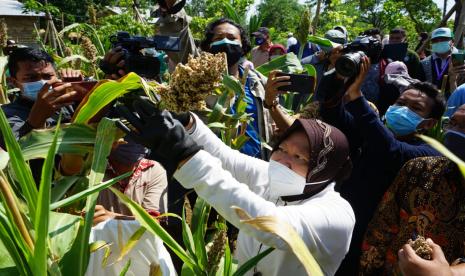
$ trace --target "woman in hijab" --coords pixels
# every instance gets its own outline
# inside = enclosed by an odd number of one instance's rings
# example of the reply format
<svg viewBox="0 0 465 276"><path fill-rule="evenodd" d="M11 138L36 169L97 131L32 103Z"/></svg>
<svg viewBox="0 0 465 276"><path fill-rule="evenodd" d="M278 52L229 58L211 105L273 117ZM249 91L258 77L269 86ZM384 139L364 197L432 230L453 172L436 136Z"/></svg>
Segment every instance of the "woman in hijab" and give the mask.
<svg viewBox="0 0 465 276"><path fill-rule="evenodd" d="M256 265L249 275L306 275L304 268L282 240L273 235L258 230L241 222L231 206L237 206L243 209L253 217L272 216L291 225L295 229L317 261L325 275L333 275L348 250L355 220L351 206L334 189L335 183L342 180L350 174L351 168L348 143L345 136L337 129L318 120L298 119L284 134L274 149L269 162L248 156L230 148L223 143L194 115L182 117L188 133L183 125L168 112L159 110L148 101L136 100L133 105L138 117L125 108L120 109L120 114L130 122L138 131L133 131L121 124L118 125L134 139L152 150L156 155L177 165L178 169L173 176L186 188L192 188L221 215L240 230L238 239L236 256L240 265L270 247L278 248Z"/></svg>

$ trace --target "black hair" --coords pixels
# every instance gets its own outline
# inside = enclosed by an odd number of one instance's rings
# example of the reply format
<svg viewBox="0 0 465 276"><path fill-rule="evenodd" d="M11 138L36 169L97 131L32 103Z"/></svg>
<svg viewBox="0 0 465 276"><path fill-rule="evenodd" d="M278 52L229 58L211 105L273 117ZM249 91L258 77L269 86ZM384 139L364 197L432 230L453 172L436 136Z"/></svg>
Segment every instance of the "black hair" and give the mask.
<svg viewBox="0 0 465 276"><path fill-rule="evenodd" d="M8 63L8 68L11 76L15 78L19 68L19 62L30 61L35 62L39 62L44 61L51 64L55 67L55 64L51 56L46 52L42 50L28 47L23 48L18 48L12 51L9 56Z"/></svg>
<svg viewBox="0 0 465 276"><path fill-rule="evenodd" d="M440 120L443 115L445 111L445 101L443 96L440 92L436 87L436 86L430 83L426 82L417 82L409 85L410 86L406 89L412 89L417 90L425 94L431 99L433 100L433 104L429 117L435 119Z"/></svg>
<svg viewBox="0 0 465 276"><path fill-rule="evenodd" d="M221 18L212 22L206 27L204 39L201 42L200 46L203 51L209 51L214 35L214 29L219 25L227 23L234 26L239 29L241 38L241 42L243 51L243 55L247 55L250 51L252 47L247 33L243 27L235 22L227 18Z"/></svg>
<svg viewBox="0 0 465 276"><path fill-rule="evenodd" d="M373 29L369 29L363 32L363 36L364 35L368 36L381 35L381 32L379 28L371 28Z"/></svg>
<svg viewBox="0 0 465 276"><path fill-rule="evenodd" d="M390 34L399 34L403 36L404 37L406 36L406 32L403 28L399 27L397 27L393 29L390 32Z"/></svg>

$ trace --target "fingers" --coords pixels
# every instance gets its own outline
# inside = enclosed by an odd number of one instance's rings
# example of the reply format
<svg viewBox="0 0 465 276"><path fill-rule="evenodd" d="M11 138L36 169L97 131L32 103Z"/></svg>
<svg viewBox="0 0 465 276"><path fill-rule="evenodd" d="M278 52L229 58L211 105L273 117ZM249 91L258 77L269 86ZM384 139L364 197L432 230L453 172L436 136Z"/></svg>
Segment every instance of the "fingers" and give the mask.
<svg viewBox="0 0 465 276"><path fill-rule="evenodd" d="M133 102L133 106L135 110L139 115L142 118L147 118L155 114L156 113L160 113L160 109L159 111L154 104L148 100L141 99L137 99Z"/></svg>
<svg viewBox="0 0 465 276"><path fill-rule="evenodd" d="M135 116L127 107L122 105L118 105L117 107L116 105L116 110L120 117L124 118L134 127L139 131L143 129L143 120ZM124 131L125 131L125 129L121 129Z"/></svg>
<svg viewBox="0 0 465 276"><path fill-rule="evenodd" d="M71 103L75 101L78 94L78 92L74 91L69 91L71 92L66 92L60 96L50 102L53 105L61 105L67 103Z"/></svg>
<svg viewBox="0 0 465 276"><path fill-rule="evenodd" d="M120 47L117 47L113 49L107 54L110 54L106 57L108 57L108 62L112 64L118 64L122 58L123 58L125 54L124 50Z"/></svg>
<svg viewBox="0 0 465 276"><path fill-rule="evenodd" d="M433 251L432 254L432 259L435 260L445 260L445 257L443 252L440 246L432 241L429 237L427 240L428 245L429 244Z"/></svg>

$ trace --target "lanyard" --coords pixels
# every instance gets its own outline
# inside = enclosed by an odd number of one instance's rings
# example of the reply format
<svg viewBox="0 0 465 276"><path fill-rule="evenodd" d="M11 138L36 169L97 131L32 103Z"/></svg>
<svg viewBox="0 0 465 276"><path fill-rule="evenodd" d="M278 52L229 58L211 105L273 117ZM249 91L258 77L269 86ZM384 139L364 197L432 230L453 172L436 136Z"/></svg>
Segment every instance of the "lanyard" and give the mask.
<svg viewBox="0 0 465 276"><path fill-rule="evenodd" d="M437 59L434 61L435 69L437 76L437 81L440 81L442 78L444 74L448 67L449 63L450 56L446 60L445 64L442 67L440 72L439 69ZM443 61L440 58L441 62Z"/></svg>

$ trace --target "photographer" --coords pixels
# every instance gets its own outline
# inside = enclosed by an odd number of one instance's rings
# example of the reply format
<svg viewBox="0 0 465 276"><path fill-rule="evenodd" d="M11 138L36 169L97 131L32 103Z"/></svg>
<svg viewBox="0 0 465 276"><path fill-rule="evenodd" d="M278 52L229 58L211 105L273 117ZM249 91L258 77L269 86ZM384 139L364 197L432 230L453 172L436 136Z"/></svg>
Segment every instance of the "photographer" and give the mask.
<svg viewBox="0 0 465 276"><path fill-rule="evenodd" d="M186 63L189 55L197 56L200 50L212 53L217 53L222 52L226 53L228 65L228 73L238 79L242 77L245 71L241 64L241 58L248 54L251 49L251 45L248 36L243 27L228 19L224 18L218 19L212 22L207 26L204 38L201 42L200 49L195 46L194 41L189 29L189 19L183 8L183 1L168 0L164 1L160 0L161 17L158 22L160 34L165 35L180 36L180 52L167 52L168 57L175 63ZM272 119L264 103L266 78L254 70L249 70L245 87L245 90L247 102L246 113L252 114L253 120L251 124L247 126L246 135L250 138L242 149L243 153L266 160L269 158L269 151L262 145L261 141L269 142L272 135ZM121 48L112 49L105 57L104 61L110 64L116 64L120 69L117 74L113 74L111 78L118 78L127 73L123 70L124 66L124 60L122 60L124 54Z"/></svg>
<svg viewBox="0 0 465 276"><path fill-rule="evenodd" d="M320 113L324 121L338 128L346 134L350 144L354 168L351 177L340 187L341 195L351 203L356 216L356 224L352 240L351 248L339 271L340 275L355 275L359 260L361 243L367 226L382 196L391 183L400 169L409 160L417 157L440 155L437 151L417 138L414 134L426 131L434 127L444 112L444 102L439 92L432 85L425 83L414 84L399 97L394 105L390 106L386 114L388 128L381 121L378 116L368 105L360 90L362 84L370 66L370 60L363 56L358 75L353 81L347 83L335 73L327 75L323 78L321 85L327 89L325 101L321 105Z"/></svg>
<svg viewBox="0 0 465 276"><path fill-rule="evenodd" d="M19 97L13 102L1 106L9 122L15 136L17 140L34 129L39 129L56 125L59 114L62 111L62 123L70 120L74 112L72 104L81 101L84 97L87 91L80 87L74 86L70 83L62 83L58 78L53 59L48 55L45 51L31 48L17 48L9 55L8 67L10 74L8 81L12 83L15 87L20 89ZM81 72L71 69L61 70L61 76L63 80L70 78L82 78ZM2 137L0 147L6 148Z"/></svg>

